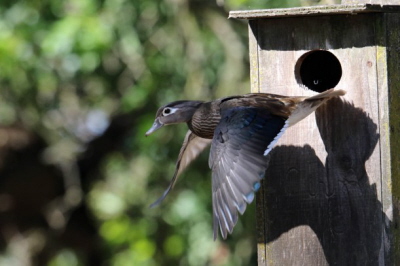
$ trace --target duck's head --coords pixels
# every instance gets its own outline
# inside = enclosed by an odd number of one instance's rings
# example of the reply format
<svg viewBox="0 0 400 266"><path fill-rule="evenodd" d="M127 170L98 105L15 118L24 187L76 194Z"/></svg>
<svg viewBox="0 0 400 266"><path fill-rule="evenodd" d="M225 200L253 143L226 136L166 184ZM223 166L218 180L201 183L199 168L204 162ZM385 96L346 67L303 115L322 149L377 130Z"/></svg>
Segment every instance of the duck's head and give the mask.
<svg viewBox="0 0 400 266"><path fill-rule="evenodd" d="M181 123L185 123L191 120L192 117L195 112L203 102L201 101L175 101L159 108L156 114L155 120L151 128L147 131L145 135L147 136L165 125L176 124Z"/></svg>

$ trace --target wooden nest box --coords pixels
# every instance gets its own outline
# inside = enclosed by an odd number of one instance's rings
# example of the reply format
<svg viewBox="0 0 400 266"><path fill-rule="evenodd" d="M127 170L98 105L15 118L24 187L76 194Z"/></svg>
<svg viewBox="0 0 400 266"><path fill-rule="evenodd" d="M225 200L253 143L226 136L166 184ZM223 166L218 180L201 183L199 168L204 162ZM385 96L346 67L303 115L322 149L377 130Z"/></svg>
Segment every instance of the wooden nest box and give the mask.
<svg viewBox="0 0 400 266"><path fill-rule="evenodd" d="M333 99L319 109L312 115L287 130L271 154L270 166L266 174L261 191L257 195L258 265L400 265L400 239L399 216L400 194L400 6L363 3L284 9L237 11L230 12L230 18L249 19L251 82L252 92L263 92L287 95L311 95L334 87L348 91L344 97Z"/></svg>

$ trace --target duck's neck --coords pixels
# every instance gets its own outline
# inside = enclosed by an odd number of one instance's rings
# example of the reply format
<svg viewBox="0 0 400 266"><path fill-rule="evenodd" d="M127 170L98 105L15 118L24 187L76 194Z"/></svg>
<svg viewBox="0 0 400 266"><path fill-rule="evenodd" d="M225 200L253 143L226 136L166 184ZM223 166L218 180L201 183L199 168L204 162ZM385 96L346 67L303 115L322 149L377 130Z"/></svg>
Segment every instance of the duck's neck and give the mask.
<svg viewBox="0 0 400 266"><path fill-rule="evenodd" d="M203 138L212 139L214 134L215 129L221 119L219 103L215 102L206 102L201 105L193 115L191 120L187 122L189 128L192 132L198 136Z"/></svg>

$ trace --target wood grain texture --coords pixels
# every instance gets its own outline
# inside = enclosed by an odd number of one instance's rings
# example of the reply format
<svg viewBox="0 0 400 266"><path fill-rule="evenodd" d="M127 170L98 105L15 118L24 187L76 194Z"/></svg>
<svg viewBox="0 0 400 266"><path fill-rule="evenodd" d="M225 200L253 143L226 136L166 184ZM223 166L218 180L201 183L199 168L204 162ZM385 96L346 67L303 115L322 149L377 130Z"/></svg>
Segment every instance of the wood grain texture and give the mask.
<svg viewBox="0 0 400 266"><path fill-rule="evenodd" d="M386 14L384 18L387 31L385 33L387 49L387 78L388 88L385 92L387 93L387 99L389 110L389 123L383 126L386 134L389 135L388 142L385 146L385 154L391 154L385 156L384 159L390 161L390 170L385 169L385 176L383 176L383 181L386 191L385 198L387 214L393 211L393 219L391 223L391 232L390 236L394 239L393 249L391 253L395 265L400 265L400 230L399 226L400 218L400 14Z"/></svg>
<svg viewBox="0 0 400 266"><path fill-rule="evenodd" d="M253 92L257 92L259 87L259 81L258 76L259 78L259 69L258 50L259 50L257 41L255 33L256 35L258 31L257 29L258 25L257 21L249 21L249 48L250 70L251 91Z"/></svg>
<svg viewBox="0 0 400 266"><path fill-rule="evenodd" d="M400 5L400 0L342 0L341 3L344 4L364 3L368 4L387 5Z"/></svg>
<svg viewBox="0 0 400 266"><path fill-rule="evenodd" d="M316 93L300 87L295 78L295 64L302 55L311 50L324 49L334 54L341 64L343 74L337 88L348 91L344 99L334 99L298 124L288 130L271 154L271 159L261 191L257 194L258 265L392 265L399 261L400 232L396 225L399 217L400 189L400 136L400 57L400 19L397 13L372 13L353 16L343 15L261 19L249 21L252 91L292 95L312 95Z"/></svg>
<svg viewBox="0 0 400 266"><path fill-rule="evenodd" d="M348 1L339 5L326 5L307 7L285 8L269 9L234 11L229 12L229 18L244 19L255 19L277 17L291 17L310 16L333 15L337 15L344 14L351 15L363 13L368 13L399 12L400 7L395 5L400 5L400 0L390 0L392 1L384 0L377 1L369 0L363 1ZM392 5L382 5L386 1L391 2Z"/></svg>

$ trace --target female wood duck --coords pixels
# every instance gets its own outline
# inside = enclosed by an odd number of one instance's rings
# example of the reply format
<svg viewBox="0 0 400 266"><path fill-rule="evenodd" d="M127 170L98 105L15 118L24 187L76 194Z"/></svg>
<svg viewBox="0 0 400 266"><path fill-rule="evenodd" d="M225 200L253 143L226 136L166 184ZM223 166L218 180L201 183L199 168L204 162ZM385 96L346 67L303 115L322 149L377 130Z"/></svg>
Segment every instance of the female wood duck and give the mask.
<svg viewBox="0 0 400 266"><path fill-rule="evenodd" d="M212 170L213 235L216 240L219 226L223 239L227 238L227 232L231 233L238 219L238 213L243 214L247 205L253 201L255 192L260 188L260 181L263 177L268 165L268 154L287 127L292 126L310 114L332 97L344 95L346 91L331 89L311 97L291 97L271 94L257 93L227 97L208 102L196 101L176 101L168 104L158 109L153 126L147 131L146 137L164 125L183 123L187 123L189 130L186 135L177 160L175 173L168 188L158 200L150 206L156 206L162 201L173 187L182 171L211 143L209 166Z"/></svg>

